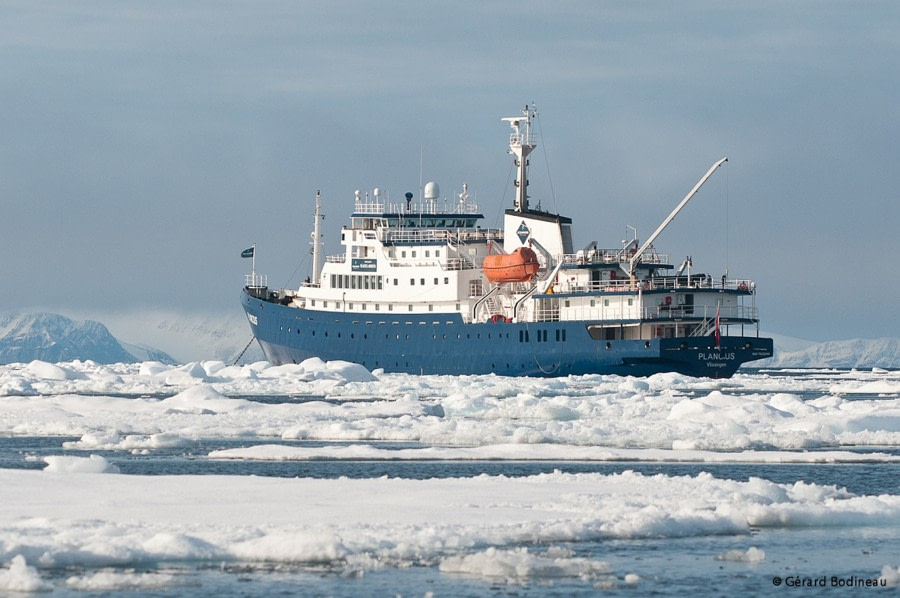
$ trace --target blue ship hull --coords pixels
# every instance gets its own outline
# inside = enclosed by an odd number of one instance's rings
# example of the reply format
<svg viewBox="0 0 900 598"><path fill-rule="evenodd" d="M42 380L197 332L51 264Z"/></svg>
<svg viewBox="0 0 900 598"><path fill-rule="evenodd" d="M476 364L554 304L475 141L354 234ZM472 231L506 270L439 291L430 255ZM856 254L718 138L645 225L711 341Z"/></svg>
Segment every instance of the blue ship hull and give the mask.
<svg viewBox="0 0 900 598"><path fill-rule="evenodd" d="M772 339L746 336L721 336L718 348L712 336L626 340L595 340L588 332L589 321L465 323L458 313L403 314L399 312L345 313L290 307L256 297L243 290L241 300L253 332L268 360L275 364L298 363L311 357L356 362L371 370L382 369L387 372L454 375L495 373L499 375L544 377L591 374L645 376L665 372L674 372L692 376L722 378L731 377L742 363L772 357Z"/></svg>

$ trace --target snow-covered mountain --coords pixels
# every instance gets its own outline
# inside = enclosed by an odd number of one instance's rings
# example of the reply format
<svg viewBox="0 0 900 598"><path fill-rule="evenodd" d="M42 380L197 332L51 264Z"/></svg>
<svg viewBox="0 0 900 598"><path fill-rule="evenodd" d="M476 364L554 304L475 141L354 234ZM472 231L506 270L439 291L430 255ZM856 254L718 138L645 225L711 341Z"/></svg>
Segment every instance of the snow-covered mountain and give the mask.
<svg viewBox="0 0 900 598"><path fill-rule="evenodd" d="M751 363L750 367L783 368L868 368L877 367L889 369L900 368L900 339L894 338L841 340L813 343L801 341L773 335L775 342L775 355L770 359Z"/></svg>
<svg viewBox="0 0 900 598"><path fill-rule="evenodd" d="M230 363L234 361L244 348L249 345L240 362L245 363L265 359L256 341L251 343L253 337L245 315L239 307L226 313L192 312L174 312L159 310L146 310L138 312L105 314L101 317L116 337L162 348L182 363L204 360L218 360Z"/></svg>
<svg viewBox="0 0 900 598"><path fill-rule="evenodd" d="M165 353L151 348L131 345L127 347L118 341L102 323L92 320L76 321L62 315L50 313L0 313L0 363L25 362L36 360L55 362L78 360L90 360L103 364L152 360L174 363L173 359Z"/></svg>

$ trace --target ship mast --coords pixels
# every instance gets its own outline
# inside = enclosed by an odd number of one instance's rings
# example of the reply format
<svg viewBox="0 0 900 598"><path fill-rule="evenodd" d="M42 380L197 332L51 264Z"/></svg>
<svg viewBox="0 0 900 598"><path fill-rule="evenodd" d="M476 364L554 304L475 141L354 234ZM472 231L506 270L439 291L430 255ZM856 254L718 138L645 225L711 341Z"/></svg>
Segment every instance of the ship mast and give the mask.
<svg viewBox="0 0 900 598"><path fill-rule="evenodd" d="M320 222L325 218L321 211L321 193L317 189L314 217L314 229L311 235L313 269L312 276L312 284L316 286L320 285L321 269L321 257L323 249L323 239L320 230Z"/></svg>
<svg viewBox="0 0 900 598"><path fill-rule="evenodd" d="M527 176L528 156L536 146L533 136L531 118L537 115L536 107L526 105L523 111L523 115L518 117L506 117L501 120L509 122L513 131L510 135L509 142L510 153L516 156L514 162L517 168L516 181L515 180L516 192L514 207L516 212L524 213L528 211L528 195L527 191L528 181Z"/></svg>

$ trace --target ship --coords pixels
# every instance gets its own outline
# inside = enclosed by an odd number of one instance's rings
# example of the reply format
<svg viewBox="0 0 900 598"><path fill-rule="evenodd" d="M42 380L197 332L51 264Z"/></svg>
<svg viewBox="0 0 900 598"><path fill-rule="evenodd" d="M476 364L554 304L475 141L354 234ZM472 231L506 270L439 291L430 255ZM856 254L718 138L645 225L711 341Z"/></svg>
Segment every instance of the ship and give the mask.
<svg viewBox="0 0 900 598"><path fill-rule="evenodd" d="M640 244L636 234L610 249L593 242L578 250L573 247L572 218L531 207L528 189L529 156L535 148L536 107L527 105L517 116L501 119L509 124L509 149L516 173L513 206L503 212L503 228L482 227L484 217L466 183L452 199L442 198L436 182L420 186L420 198L407 191L399 202L378 188L355 192L349 223L340 229L341 253L324 256L322 193L316 191L313 219L311 276L296 288L269 289L266 276L256 273L256 244L241 254L254 259L240 298L255 339L272 364L300 363L309 358L355 362L371 370L412 374L533 376L544 377L595 374L643 376L669 372L698 377L728 378L743 364L773 356L773 339L760 336L756 283L749 279L693 273L693 258L686 258L678 268L653 246L658 237L727 158L718 159L647 240Z"/></svg>

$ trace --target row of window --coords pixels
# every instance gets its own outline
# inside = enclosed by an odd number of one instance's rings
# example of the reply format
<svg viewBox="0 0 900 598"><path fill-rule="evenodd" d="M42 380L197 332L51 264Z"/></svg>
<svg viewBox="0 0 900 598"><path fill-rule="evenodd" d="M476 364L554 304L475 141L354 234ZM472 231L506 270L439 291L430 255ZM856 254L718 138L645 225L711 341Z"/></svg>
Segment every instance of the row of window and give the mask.
<svg viewBox="0 0 900 598"><path fill-rule="evenodd" d="M536 333L536 342L548 342L548 330L538 330ZM566 330L555 329L555 338L556 342L566 342ZM519 330L519 342L530 342L530 334L528 330ZM487 333L485 338L509 339L509 333ZM409 334L385 334L383 338L388 339L394 337L398 340L402 339L407 340L411 339ZM448 334L432 334L432 338L436 340L437 338L448 339ZM456 334L456 340L463 340L463 334ZM355 339L355 333L349 333L349 339ZM481 333L475 333L475 339L481 339ZM466 332L465 339L471 339L472 335ZM312 336L316 336L316 330L310 330ZM362 339L368 339L368 333L362 335ZM295 333L300 334L302 329L297 328ZM336 337L341 338L341 333L337 332ZM323 336L328 337L328 333L326 330ZM290 333L292 330L290 327L286 330ZM282 326L280 330L285 330ZM394 325L399 322L393 322ZM407 322L408 325L413 322Z"/></svg>
<svg viewBox="0 0 900 598"><path fill-rule="evenodd" d="M536 342L548 342L548 330L538 330L536 333ZM566 342L566 330L555 329L555 338L556 342ZM529 330L519 330L519 342L530 342L530 334Z"/></svg>
<svg viewBox="0 0 900 598"><path fill-rule="evenodd" d="M439 249L432 250L426 249L424 252L424 257L427 258L433 257L437 258L441 257L441 250ZM407 250L400 250L400 258L407 258ZM417 258L417 250L410 250L410 258ZM391 258L395 258L395 254L394 250L390 250L388 254Z"/></svg>
<svg viewBox="0 0 900 598"><path fill-rule="evenodd" d="M363 311L368 311L372 308L376 311L381 311L381 304L375 303L359 303L359 308ZM332 303L335 310L342 310L342 302L337 300L332 302L323 299L322 304L323 309L328 309L330 303ZM357 304L354 302L346 302L346 309L350 310L354 310ZM387 306L387 311L394 311L395 304L389 303ZM415 311L413 303L407 305L409 313ZM317 299L311 299L310 302L311 307L317 306ZM428 312L434 312L434 304L428 304ZM455 306L455 311L459 312L461 308L461 304L457 303Z"/></svg>
<svg viewBox="0 0 900 598"><path fill-rule="evenodd" d="M358 290L382 290L385 283L383 275L352 275L330 274L330 288ZM399 287L399 279L395 278L393 279L388 279L387 284L392 284ZM418 286L424 286L426 283L426 278L418 278ZM440 277L433 277L433 284L436 286L440 284ZM443 277L443 285L449 285L449 277ZM417 283L415 278L410 278L410 286L415 286Z"/></svg>
<svg viewBox="0 0 900 598"><path fill-rule="evenodd" d="M379 275L348 275L332 274L330 277L330 284L331 288L369 290L383 290L383 277Z"/></svg>

